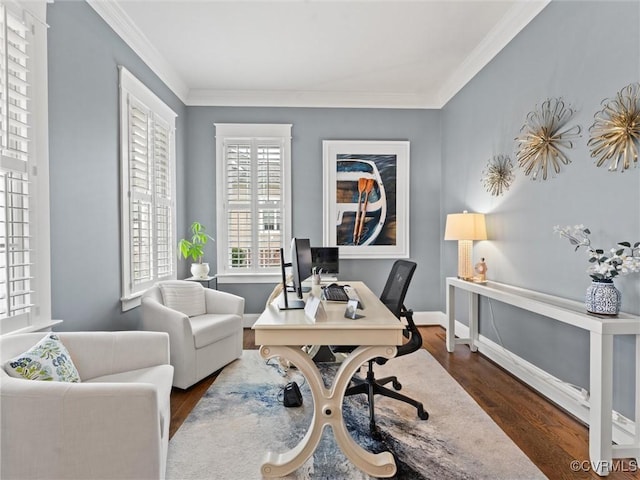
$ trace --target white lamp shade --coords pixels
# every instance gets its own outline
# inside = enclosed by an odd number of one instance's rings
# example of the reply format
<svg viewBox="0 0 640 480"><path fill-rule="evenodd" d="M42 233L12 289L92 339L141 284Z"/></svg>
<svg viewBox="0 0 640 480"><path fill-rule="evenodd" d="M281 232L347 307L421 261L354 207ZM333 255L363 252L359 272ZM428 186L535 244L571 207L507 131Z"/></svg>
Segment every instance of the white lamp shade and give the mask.
<svg viewBox="0 0 640 480"><path fill-rule="evenodd" d="M485 215L478 213L469 213L466 212L457 214L448 214L446 223L444 240L487 240L485 219Z"/></svg>

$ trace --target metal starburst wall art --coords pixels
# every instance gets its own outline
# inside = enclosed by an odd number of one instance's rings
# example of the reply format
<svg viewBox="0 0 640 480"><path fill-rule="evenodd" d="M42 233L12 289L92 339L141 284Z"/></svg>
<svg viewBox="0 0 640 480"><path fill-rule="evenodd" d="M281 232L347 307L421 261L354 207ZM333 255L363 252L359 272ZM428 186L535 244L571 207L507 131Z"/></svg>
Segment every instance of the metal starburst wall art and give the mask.
<svg viewBox="0 0 640 480"><path fill-rule="evenodd" d="M521 129L521 135L515 139L519 145L516 156L519 166L524 170L525 174L535 180L539 177L543 180L547 180L551 175L560 173L562 164L567 165L571 162L562 149L571 149L573 145L572 139L579 137L581 129L578 125L568 127L567 123L574 114L574 110L570 108L560 99L547 99L539 108L527 114L526 122Z"/></svg>
<svg viewBox="0 0 640 480"><path fill-rule="evenodd" d="M513 165L509 157L504 155L497 155L488 161L486 169L482 171L482 181L485 188L491 195L496 196L503 195L509 188L515 177L513 170Z"/></svg>
<svg viewBox="0 0 640 480"><path fill-rule="evenodd" d="M640 149L640 83L632 83L621 90L613 100L605 99L602 103L603 109L594 115L594 124L589 128L590 136L588 144L591 150L591 157L596 158L596 163L598 167L608 164L608 171L617 171L619 166L621 172L638 165L638 153Z"/></svg>

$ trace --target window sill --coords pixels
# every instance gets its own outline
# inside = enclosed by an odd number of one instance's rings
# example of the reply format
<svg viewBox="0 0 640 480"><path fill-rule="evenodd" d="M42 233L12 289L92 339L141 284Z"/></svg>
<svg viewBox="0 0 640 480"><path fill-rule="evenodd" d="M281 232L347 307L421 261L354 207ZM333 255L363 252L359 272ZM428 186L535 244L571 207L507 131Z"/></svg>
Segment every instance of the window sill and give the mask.
<svg viewBox="0 0 640 480"><path fill-rule="evenodd" d="M51 331L51 327L52 328L64 322L62 320L52 320L32 325L14 330L3 332L2 335L10 335L26 333L42 332Z"/></svg>
<svg viewBox="0 0 640 480"><path fill-rule="evenodd" d="M141 297L146 292L142 291L131 295L131 296L125 298L121 298L122 311L124 312L132 309L137 307L141 305Z"/></svg>
<svg viewBox="0 0 640 480"><path fill-rule="evenodd" d="M274 284L282 282L282 275L278 273L269 273L265 274L251 273L234 273L222 274L218 273L216 276L218 284L265 284L263 283Z"/></svg>

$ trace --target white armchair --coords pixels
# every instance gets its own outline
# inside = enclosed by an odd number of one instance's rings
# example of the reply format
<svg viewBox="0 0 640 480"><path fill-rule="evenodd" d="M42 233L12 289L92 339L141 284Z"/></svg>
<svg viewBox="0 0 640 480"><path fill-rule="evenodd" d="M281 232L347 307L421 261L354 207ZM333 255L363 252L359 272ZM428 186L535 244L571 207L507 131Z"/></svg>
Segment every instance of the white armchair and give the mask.
<svg viewBox="0 0 640 480"><path fill-rule="evenodd" d="M171 363L175 369L173 386L185 389L236 359L241 357L243 345L243 328L244 298L232 294L206 288L196 282L175 280L160 283L146 291L142 298L142 330L168 332L170 339Z"/></svg>
<svg viewBox="0 0 640 480"><path fill-rule="evenodd" d="M61 332L56 334L68 351L79 373L81 383L30 380L8 376L4 368L0 368L1 441L0 458L0 477L4 479L132 479L162 479L165 475L170 418L170 398L173 369L169 363L169 338L165 333L137 332ZM6 335L0 338L0 357L2 364L29 349L44 337L45 333Z"/></svg>

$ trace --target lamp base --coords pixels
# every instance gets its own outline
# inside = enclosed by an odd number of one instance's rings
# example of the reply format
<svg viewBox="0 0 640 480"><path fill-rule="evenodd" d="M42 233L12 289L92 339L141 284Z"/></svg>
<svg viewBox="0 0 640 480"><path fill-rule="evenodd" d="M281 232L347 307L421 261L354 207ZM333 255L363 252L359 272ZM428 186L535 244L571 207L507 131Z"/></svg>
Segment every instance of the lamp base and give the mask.
<svg viewBox="0 0 640 480"><path fill-rule="evenodd" d="M472 240L458 240L458 278L468 281L473 280L474 272L472 266Z"/></svg>

